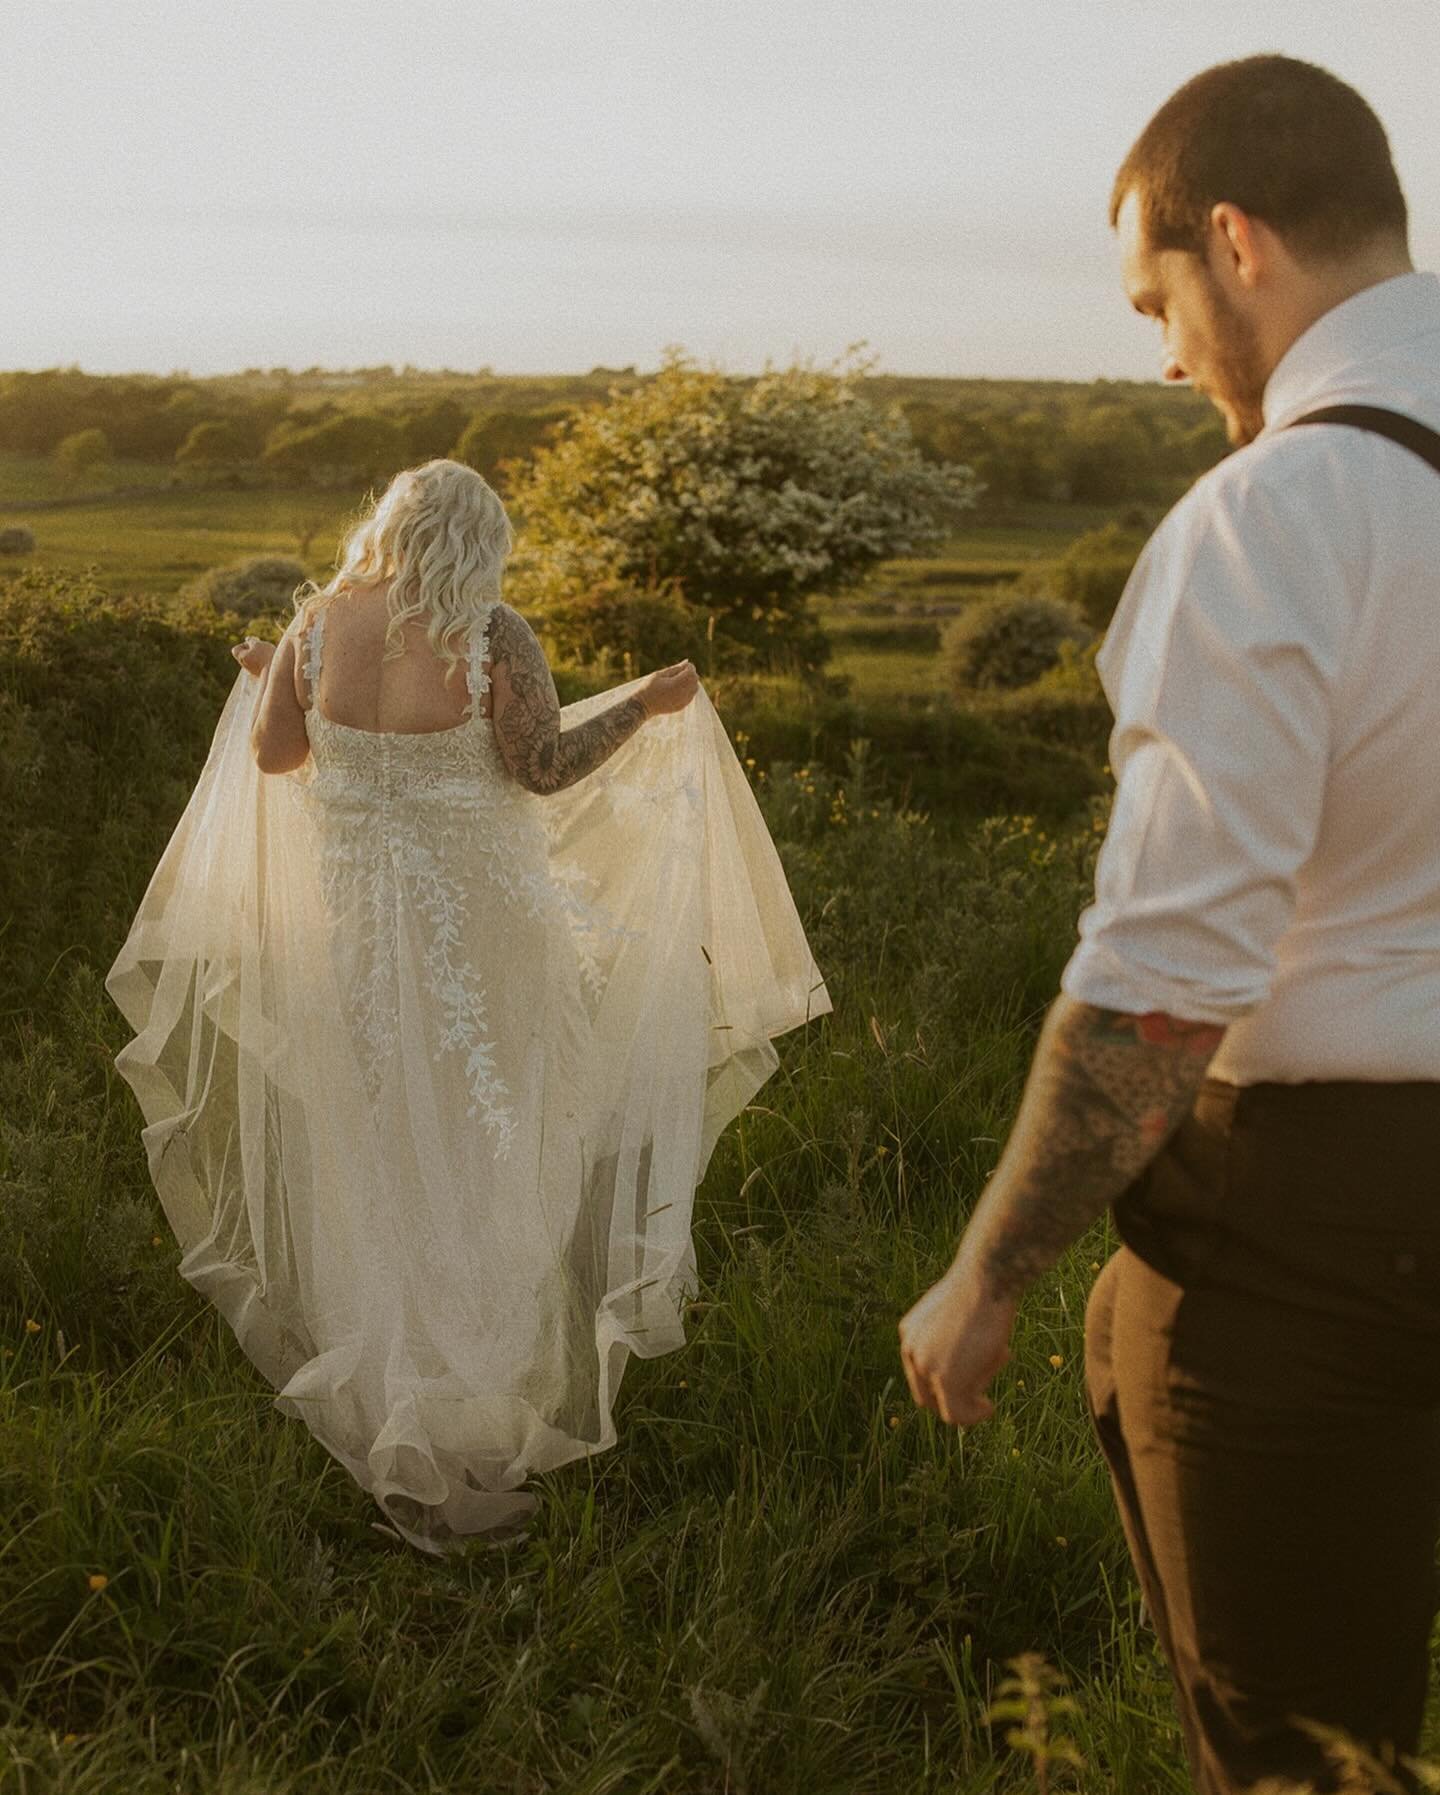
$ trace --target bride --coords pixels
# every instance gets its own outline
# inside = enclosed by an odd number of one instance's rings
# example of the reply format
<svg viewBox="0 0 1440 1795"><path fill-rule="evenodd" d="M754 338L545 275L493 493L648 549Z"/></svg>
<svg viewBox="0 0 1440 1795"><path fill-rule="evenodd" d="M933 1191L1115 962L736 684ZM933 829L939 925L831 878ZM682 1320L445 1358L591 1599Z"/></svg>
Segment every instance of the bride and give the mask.
<svg viewBox="0 0 1440 1795"><path fill-rule="evenodd" d="M830 1008L768 833L723 729L688 661L562 710L536 635L499 594L513 530L497 494L467 466L441 459L401 472L346 540L334 578L301 588L278 649L248 637L207 761L106 981L134 1034L115 1061L139 1100L151 1177L183 1251L180 1272L222 1312L286 1415L302 1419L410 1543L433 1553L519 1526L535 1506L525 1478L615 1443L613 1408L625 1363L683 1345L682 1303L694 1286L691 1202L718 1135L779 1063L771 1039Z"/></svg>

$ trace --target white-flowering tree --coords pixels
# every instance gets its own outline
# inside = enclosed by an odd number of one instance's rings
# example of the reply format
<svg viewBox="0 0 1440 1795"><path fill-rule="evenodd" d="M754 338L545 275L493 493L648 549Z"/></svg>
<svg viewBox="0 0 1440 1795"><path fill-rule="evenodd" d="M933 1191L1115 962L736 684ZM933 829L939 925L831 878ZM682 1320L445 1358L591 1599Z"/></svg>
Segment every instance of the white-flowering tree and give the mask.
<svg viewBox="0 0 1440 1795"><path fill-rule="evenodd" d="M748 381L699 367L672 348L655 377L571 418L517 480L510 495L522 525L513 570L516 593L542 611L571 612L590 590L629 584L641 593L672 592L714 616L717 634L756 653L819 661L824 649L805 613L809 596L853 587L877 561L912 551L945 535L978 490L968 468L925 461L898 406L876 405L861 392L863 365L785 368Z"/></svg>

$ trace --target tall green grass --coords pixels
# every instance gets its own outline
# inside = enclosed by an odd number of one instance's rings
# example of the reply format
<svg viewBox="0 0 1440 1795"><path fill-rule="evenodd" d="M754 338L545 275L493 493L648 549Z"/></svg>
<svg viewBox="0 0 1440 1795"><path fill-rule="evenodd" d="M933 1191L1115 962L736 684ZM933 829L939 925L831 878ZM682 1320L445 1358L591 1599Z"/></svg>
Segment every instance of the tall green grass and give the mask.
<svg viewBox="0 0 1440 1795"><path fill-rule="evenodd" d="M110 1062L125 1033L100 982L205 749L232 667L213 621L35 579L9 595L0 632L1 795L27 844L9 893L23 976L8 991L0 1068L0 1791L134 1792L495 1791L499 1795L992 1791L1032 1787L1030 1764L985 1719L1015 1654L1038 1648L1071 1678L1086 1792L1184 1790L1169 1690L1144 1628L1080 1387L1083 1304L1110 1243L1101 1223L1026 1302L991 1424L958 1435L910 1405L896 1351L896 1319L941 1268L998 1152L1091 875L1100 815L1082 795L1062 823L960 810L920 816L864 749L840 768L748 755L835 1006L834 1016L781 1042L782 1068L719 1145L696 1207L700 1282L684 1351L627 1371L615 1450L541 1479L542 1509L526 1540L435 1563L375 1527L379 1512L303 1427L281 1416L221 1320L184 1283L147 1179L134 1104Z"/></svg>

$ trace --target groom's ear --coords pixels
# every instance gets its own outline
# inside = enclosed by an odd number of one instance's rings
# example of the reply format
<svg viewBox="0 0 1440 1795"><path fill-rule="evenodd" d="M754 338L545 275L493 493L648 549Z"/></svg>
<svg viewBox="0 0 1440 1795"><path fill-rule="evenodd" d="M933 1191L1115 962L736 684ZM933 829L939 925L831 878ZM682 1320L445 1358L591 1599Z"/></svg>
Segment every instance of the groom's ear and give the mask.
<svg viewBox="0 0 1440 1795"><path fill-rule="evenodd" d="M1218 202L1211 208L1209 249L1212 267L1221 278L1252 291L1271 260L1269 238L1273 236L1265 225L1231 202Z"/></svg>

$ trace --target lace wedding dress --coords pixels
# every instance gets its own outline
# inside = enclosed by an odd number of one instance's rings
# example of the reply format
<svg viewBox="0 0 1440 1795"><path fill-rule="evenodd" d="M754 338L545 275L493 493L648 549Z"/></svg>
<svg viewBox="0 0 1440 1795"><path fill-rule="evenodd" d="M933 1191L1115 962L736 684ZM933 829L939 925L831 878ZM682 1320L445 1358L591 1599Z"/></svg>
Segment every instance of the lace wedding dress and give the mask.
<svg viewBox="0 0 1440 1795"><path fill-rule="evenodd" d="M693 1285L691 1202L718 1135L778 1064L771 1038L831 1008L746 777L703 690L683 712L650 720L598 769L554 797L533 796L508 774L478 700L486 688L487 609L468 640L469 720L433 734L382 733L338 724L314 706L324 612L299 642L310 684L309 757L293 775L260 775L248 742L259 682L241 671L222 713L207 762L106 981L134 1033L115 1063L140 1100L151 1177L182 1249L181 1273L223 1313L284 1414L301 1418L416 1547L439 1553L466 1535L512 1526L534 1507L525 1477L615 1443L613 1408L624 1363L681 1346L683 1296ZM566 708L564 728L615 702L614 692Z"/></svg>

